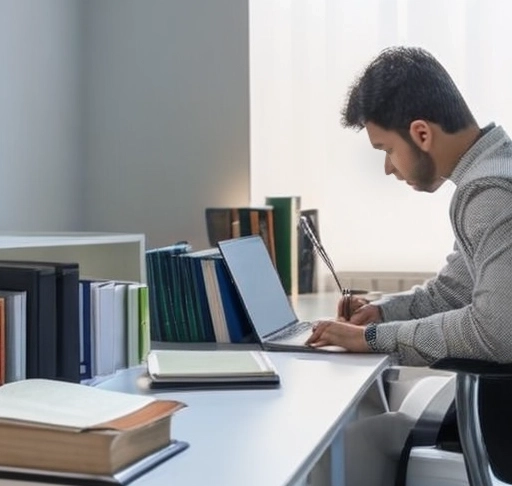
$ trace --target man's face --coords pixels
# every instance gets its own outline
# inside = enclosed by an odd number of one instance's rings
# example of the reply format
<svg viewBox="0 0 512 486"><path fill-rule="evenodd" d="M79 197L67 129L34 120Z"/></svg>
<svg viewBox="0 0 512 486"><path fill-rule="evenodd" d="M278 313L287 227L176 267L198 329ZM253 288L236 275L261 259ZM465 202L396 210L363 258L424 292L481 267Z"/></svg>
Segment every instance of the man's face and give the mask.
<svg viewBox="0 0 512 486"><path fill-rule="evenodd" d="M366 127L369 138L373 147L386 153L385 158L385 171L386 175L394 174L397 179L405 182L418 191L433 192L438 189L444 180L436 176L436 167L434 161L429 153L423 151L411 141L407 141L397 132L393 130L386 130L371 122L367 122Z"/></svg>

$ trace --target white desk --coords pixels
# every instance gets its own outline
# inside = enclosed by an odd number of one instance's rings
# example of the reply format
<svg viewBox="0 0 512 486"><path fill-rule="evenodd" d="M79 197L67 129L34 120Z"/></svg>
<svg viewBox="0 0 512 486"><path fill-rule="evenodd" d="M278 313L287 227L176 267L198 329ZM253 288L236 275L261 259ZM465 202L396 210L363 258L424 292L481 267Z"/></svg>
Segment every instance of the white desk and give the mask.
<svg viewBox="0 0 512 486"><path fill-rule="evenodd" d="M344 425L356 417L360 400L388 365L388 356L372 354L289 353L274 353L269 354L281 377L281 387L273 389L167 392L155 391L157 397L178 399L189 405L172 419L172 436L190 443L190 448L133 482L131 486L160 486L168 484L175 486L293 486L305 484L307 475L323 453L330 447L335 458L332 470L333 484L340 486L344 484L342 457L342 430ZM292 301L298 315L303 319L334 315L339 294L302 295ZM140 367L121 372L97 386L102 388L140 394L149 393L141 377L145 370Z"/></svg>
<svg viewBox="0 0 512 486"><path fill-rule="evenodd" d="M345 423L352 419L358 401L387 365L387 357L382 355L366 355L299 353L272 353L271 357L281 375L282 385L278 389L168 392L157 392L158 396L180 400L188 404L188 408L177 413L172 422L172 437L190 442L190 448L135 481L132 486L161 486L167 484L175 486L278 486L303 484L307 474L324 451L337 439ZM146 389L136 384L143 368L136 368L119 373L99 386L106 389L137 393L147 393Z"/></svg>

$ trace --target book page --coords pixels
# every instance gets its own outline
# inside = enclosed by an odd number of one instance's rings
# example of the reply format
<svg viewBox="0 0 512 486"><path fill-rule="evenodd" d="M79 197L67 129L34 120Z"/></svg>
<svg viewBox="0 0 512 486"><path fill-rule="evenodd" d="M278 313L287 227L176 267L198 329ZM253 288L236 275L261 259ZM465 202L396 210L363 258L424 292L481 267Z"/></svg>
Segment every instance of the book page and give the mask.
<svg viewBox="0 0 512 486"><path fill-rule="evenodd" d="M148 370L150 374L161 377L178 377L255 376L262 376L276 373L272 364L263 352L257 351L241 350L237 351L219 350L153 350L148 357Z"/></svg>
<svg viewBox="0 0 512 486"><path fill-rule="evenodd" d="M134 395L100 389L84 385L43 379L28 379L0 386L0 420L7 419L40 423L58 426L72 427L81 429L91 427L98 424L110 421L136 411L153 402L156 398L148 396Z"/></svg>

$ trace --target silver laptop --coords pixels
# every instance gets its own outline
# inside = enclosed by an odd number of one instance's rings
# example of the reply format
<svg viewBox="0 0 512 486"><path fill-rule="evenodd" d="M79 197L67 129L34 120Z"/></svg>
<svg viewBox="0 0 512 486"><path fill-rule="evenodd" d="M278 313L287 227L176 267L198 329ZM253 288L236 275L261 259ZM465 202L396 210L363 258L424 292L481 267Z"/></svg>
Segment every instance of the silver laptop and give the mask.
<svg viewBox="0 0 512 486"><path fill-rule="evenodd" d="M294 311L288 299L264 242L260 236L247 236L218 242L219 248L257 338L261 343L264 349L273 350L318 351L343 351L343 348L332 346L317 348L306 346L305 342L312 332L312 323L308 321L300 321Z"/></svg>

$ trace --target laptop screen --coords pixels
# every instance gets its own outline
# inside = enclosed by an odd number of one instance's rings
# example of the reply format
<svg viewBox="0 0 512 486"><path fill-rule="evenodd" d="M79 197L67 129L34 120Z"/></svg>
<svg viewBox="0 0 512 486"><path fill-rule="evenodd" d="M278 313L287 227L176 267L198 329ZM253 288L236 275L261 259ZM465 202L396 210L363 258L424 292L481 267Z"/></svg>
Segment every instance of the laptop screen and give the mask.
<svg viewBox="0 0 512 486"><path fill-rule="evenodd" d="M291 306L263 240L260 236L250 236L218 242L218 244L229 272L234 282L250 320L260 338L265 337L274 332L297 320L297 316Z"/></svg>

